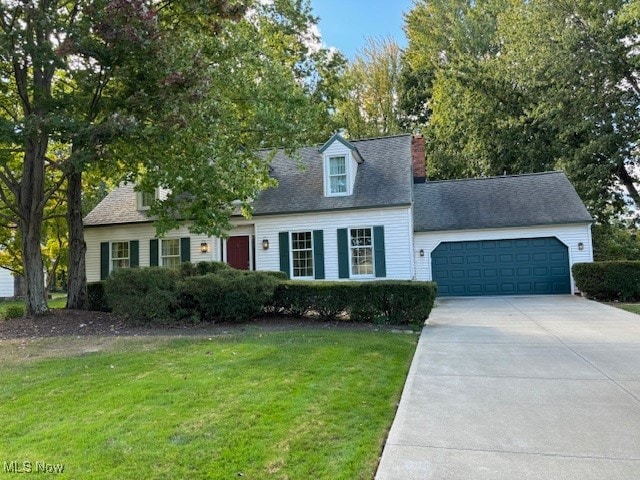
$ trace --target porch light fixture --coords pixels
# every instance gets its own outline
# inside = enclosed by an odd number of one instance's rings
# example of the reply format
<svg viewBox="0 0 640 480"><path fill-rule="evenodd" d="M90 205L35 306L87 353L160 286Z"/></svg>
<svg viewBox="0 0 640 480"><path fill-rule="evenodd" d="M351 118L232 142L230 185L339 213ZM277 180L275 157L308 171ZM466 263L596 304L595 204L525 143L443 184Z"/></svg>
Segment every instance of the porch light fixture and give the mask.
<svg viewBox="0 0 640 480"><path fill-rule="evenodd" d="M200 249L201 253L207 253L211 250L209 250L209 244L208 246L207 242L202 242L200 245Z"/></svg>
<svg viewBox="0 0 640 480"><path fill-rule="evenodd" d="M578 250L582 251L583 249L584 251L584 244L583 242L579 242L578 245Z"/></svg>
<svg viewBox="0 0 640 480"><path fill-rule="evenodd" d="M264 250L268 250L269 248L269 240L267 239L263 239L262 244L263 251Z"/></svg>
<svg viewBox="0 0 640 480"><path fill-rule="evenodd" d="M424 257L425 251L424 253L424 249L420 249L419 251L419 255L420 257Z"/></svg>

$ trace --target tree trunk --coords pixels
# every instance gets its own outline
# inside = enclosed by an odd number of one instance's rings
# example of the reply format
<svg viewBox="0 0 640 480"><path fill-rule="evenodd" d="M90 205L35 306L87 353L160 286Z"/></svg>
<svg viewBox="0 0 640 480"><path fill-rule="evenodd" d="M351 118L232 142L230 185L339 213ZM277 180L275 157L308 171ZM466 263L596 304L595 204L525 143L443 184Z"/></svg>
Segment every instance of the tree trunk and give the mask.
<svg viewBox="0 0 640 480"><path fill-rule="evenodd" d="M48 137L41 133L28 140L23 165L23 175L20 190L19 206L21 217L19 222L21 233L24 274L26 286L25 299L27 315L43 315L49 313L49 309L47 305L44 277L44 267L41 249L41 235L44 212L44 161L48 143Z"/></svg>
<svg viewBox="0 0 640 480"><path fill-rule="evenodd" d="M68 175L67 180L68 223L69 237L69 258L68 265L69 271L67 291L67 309L88 309L88 303L85 258L86 248L86 244L84 240L81 197L82 189L82 172L74 169L72 173Z"/></svg>
<svg viewBox="0 0 640 480"><path fill-rule="evenodd" d="M629 196L635 204L636 208L640 208L640 195L635 185L634 180L629 173L623 162L618 167L617 173L618 177L621 181L626 189Z"/></svg>

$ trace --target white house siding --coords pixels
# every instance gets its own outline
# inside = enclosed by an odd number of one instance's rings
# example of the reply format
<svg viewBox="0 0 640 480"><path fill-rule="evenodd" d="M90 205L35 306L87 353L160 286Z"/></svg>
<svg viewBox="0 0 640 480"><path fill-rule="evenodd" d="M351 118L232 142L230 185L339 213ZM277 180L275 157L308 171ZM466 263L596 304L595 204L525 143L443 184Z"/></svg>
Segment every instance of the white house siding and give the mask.
<svg viewBox="0 0 640 480"><path fill-rule="evenodd" d="M0 268L0 298L10 298L14 296L14 277L10 271L5 269Z"/></svg>
<svg viewBox="0 0 640 480"><path fill-rule="evenodd" d="M338 261L337 230L341 228L384 226L386 273L386 279L410 279L414 278L413 263L410 253L412 248L411 215L411 208L407 206L394 208L354 210L342 212L338 211L324 213L317 213L261 217L254 217L256 240L256 270L279 270L279 232L324 230L325 280L338 280ZM261 246L264 239L269 240L269 250L263 250Z"/></svg>
<svg viewBox="0 0 640 480"><path fill-rule="evenodd" d="M566 225L541 226L514 228L469 230L458 231L416 232L414 243L414 257L416 261L416 275L418 280L431 280L431 253L441 242L473 241L544 237L555 237L568 247L570 268L574 263L593 262L593 254L590 224ZM571 280L573 292L577 292L572 275ZM585 247L581 251L578 246L580 242ZM420 256L420 250L424 251L424 256Z"/></svg>
<svg viewBox="0 0 640 480"><path fill-rule="evenodd" d="M91 227L85 228L85 240L87 245L86 260L87 282L100 281L100 242L111 242L139 240L139 260L140 266L150 266L150 253L149 248L151 239L155 238L155 230L151 222L142 224L125 224L109 226ZM213 240L209 237L191 234L186 226L168 232L163 238L169 239L173 238L190 237L190 254L192 262L207 261L215 260L219 249L219 242ZM207 242L211 251L206 253L201 253L201 242Z"/></svg>

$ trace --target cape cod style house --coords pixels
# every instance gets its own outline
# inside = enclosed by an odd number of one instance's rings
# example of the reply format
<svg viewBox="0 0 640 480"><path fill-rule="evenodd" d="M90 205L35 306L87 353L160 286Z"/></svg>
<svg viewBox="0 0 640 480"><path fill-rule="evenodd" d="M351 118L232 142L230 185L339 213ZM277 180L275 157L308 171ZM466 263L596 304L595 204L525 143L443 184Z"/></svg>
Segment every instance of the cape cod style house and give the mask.
<svg viewBox="0 0 640 480"><path fill-rule="evenodd" d="M294 279L341 280L393 279L436 280L440 295L498 295L571 293L576 291L571 274L572 263L593 261L590 227L593 220L563 172L433 182L425 180L424 138L408 135L349 141L336 134L320 147L308 147L301 150L302 167L279 151L270 165L279 187L263 191L253 203L253 218L234 217L234 227L227 239L190 234L186 225L158 239L146 209L153 199L135 192L132 184L121 184L85 217L88 282L104 279L113 269L140 266L176 266L182 261L223 261L238 269L281 270Z"/></svg>

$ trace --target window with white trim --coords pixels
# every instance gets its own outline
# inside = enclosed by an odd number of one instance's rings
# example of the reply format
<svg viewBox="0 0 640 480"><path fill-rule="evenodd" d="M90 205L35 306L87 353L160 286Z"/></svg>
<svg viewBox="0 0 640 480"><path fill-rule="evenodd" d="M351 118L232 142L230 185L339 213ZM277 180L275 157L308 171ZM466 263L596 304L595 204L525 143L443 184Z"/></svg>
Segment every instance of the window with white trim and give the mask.
<svg viewBox="0 0 640 480"><path fill-rule="evenodd" d="M313 263L313 245L312 234L311 230L306 232L291 232L291 247L292 269L292 278L314 278Z"/></svg>
<svg viewBox="0 0 640 480"><path fill-rule="evenodd" d="M341 195L348 194L348 186L347 157L343 155L341 156L332 156L328 157L328 170L327 174L328 186L328 195Z"/></svg>
<svg viewBox="0 0 640 480"><path fill-rule="evenodd" d="M181 262L180 247L180 238L174 239L161 239L161 266L171 268L178 268Z"/></svg>
<svg viewBox="0 0 640 480"><path fill-rule="evenodd" d="M137 210L149 210L153 204L159 197L159 192L157 188L152 192L137 192Z"/></svg>
<svg viewBox="0 0 640 480"><path fill-rule="evenodd" d="M128 241L123 242L111 242L111 270L115 270L119 268L126 268L130 267L130 245Z"/></svg>
<svg viewBox="0 0 640 480"><path fill-rule="evenodd" d="M349 230L350 241L349 242L351 275L356 276L369 276L374 274L373 253L373 239L372 228L353 228Z"/></svg>

